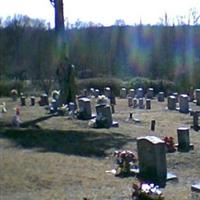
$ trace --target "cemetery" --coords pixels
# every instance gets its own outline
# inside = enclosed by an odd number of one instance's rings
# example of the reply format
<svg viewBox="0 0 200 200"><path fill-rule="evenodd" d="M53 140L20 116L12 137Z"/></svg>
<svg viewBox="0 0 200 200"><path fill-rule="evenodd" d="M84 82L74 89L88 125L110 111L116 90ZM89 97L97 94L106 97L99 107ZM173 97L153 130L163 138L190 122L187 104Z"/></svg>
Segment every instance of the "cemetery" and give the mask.
<svg viewBox="0 0 200 200"><path fill-rule="evenodd" d="M141 2L142 12L137 9L137 3L132 1L107 3L80 1L70 9L69 2L65 4L63 0L48 0L48 5L54 12L54 25L44 19L36 18L30 18L27 14L23 16L15 12L14 16L0 16L0 194L0 200L134 200L200 200L200 66L200 14L194 3L183 16L178 10L184 3L177 5L174 0L171 8L175 8L176 16L168 16L167 4L151 3L145 6ZM94 15L96 19L110 17L112 12L117 11L117 16L121 16L121 10L132 17L133 22L126 24L124 19L118 19L111 25L106 25L90 19L84 23L81 18L73 22L69 15L73 13L80 17L82 11ZM35 1L23 2L23 7L13 2L0 6L7 11L5 5L14 7L29 8L49 16L46 4L42 4ZM143 18L147 13L150 20L150 13L156 14L154 7L164 11L163 16L158 16L158 22L143 22ZM31 6L31 2L35 2L35 7ZM138 22L134 21L136 17Z"/></svg>
<svg viewBox="0 0 200 200"><path fill-rule="evenodd" d="M109 98L103 95L96 95L97 89L88 91L84 90L85 95L76 96L77 106L73 103L60 107L56 102L59 98L59 93L54 91L50 97L45 94L38 96L29 96L25 95L0 98L0 103L2 107L0 121L0 136L1 160L0 164L1 192L3 199L39 199L43 197L47 199L111 199L163 199L167 200L198 199L200 176L199 172L200 160L200 135L198 129L191 128L197 126L198 120L193 120L194 113L199 113L199 106L195 102L187 102L181 113L176 107L181 101L181 94L177 102L170 96L160 100L150 89L146 95L140 88L137 93L129 95L129 93L125 94L125 87L120 92L120 96L115 98L115 112L111 113ZM110 96L111 89L106 88L105 95ZM90 126L92 119L98 127ZM169 105L169 97L172 101L173 105ZM117 122L118 126L112 126L113 122ZM134 121L134 118L139 118L139 121ZM189 107L193 112L188 112ZM174 109L166 109L168 106ZM158 93L159 96L164 93ZM61 113L62 109L66 111Z"/></svg>

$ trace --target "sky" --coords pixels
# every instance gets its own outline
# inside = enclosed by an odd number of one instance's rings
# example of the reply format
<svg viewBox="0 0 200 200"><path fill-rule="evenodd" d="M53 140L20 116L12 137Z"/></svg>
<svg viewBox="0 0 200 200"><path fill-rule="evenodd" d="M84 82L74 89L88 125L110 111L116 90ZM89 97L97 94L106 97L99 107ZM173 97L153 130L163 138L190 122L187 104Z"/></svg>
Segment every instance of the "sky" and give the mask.
<svg viewBox="0 0 200 200"><path fill-rule="evenodd" d="M168 18L171 22L179 16L185 16L188 20L189 10L192 8L197 10L200 15L200 0L134 0L63 0L64 4L64 16L70 23L74 23L78 19L84 22L88 22L91 21L95 23L100 23L106 26L114 24L117 19L123 19L125 23L131 25L140 23L140 21L144 24L157 24L160 22L160 18L164 18L166 12L168 16ZM54 24L54 9L49 0L0 0L0 15L4 20L8 16L14 16L14 14L18 14L27 15L32 18L38 18L43 19L50 23L53 28Z"/></svg>

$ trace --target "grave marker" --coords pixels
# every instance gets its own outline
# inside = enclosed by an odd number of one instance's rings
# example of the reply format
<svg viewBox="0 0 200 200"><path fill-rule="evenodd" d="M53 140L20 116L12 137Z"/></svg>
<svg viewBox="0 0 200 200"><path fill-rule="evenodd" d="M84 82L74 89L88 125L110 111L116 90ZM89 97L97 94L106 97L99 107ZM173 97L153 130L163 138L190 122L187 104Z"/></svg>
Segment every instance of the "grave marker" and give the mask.
<svg viewBox="0 0 200 200"><path fill-rule="evenodd" d="M84 98L79 98L78 101L78 105L79 109L78 113L79 111L79 119L88 120L86 119L91 119L92 117L91 103L89 98L83 97Z"/></svg>
<svg viewBox="0 0 200 200"><path fill-rule="evenodd" d="M164 92L159 92L157 96L158 103L159 102L164 102Z"/></svg>
<svg viewBox="0 0 200 200"><path fill-rule="evenodd" d="M196 105L200 106L200 89L196 89L195 91L196 101Z"/></svg>
<svg viewBox="0 0 200 200"><path fill-rule="evenodd" d="M179 103L180 108L179 111L181 113L189 113L189 99L188 95L184 94L182 94L181 96L180 94Z"/></svg>
<svg viewBox="0 0 200 200"><path fill-rule="evenodd" d="M176 108L176 97L171 95L171 96L168 97L168 110L175 110Z"/></svg>
<svg viewBox="0 0 200 200"><path fill-rule="evenodd" d="M139 165L139 173L142 178L146 180L148 180L161 186L164 186L166 181L167 175L167 168L166 155L166 151L165 142L159 138L154 136L144 136L146 137L141 137L137 138L137 146Z"/></svg>

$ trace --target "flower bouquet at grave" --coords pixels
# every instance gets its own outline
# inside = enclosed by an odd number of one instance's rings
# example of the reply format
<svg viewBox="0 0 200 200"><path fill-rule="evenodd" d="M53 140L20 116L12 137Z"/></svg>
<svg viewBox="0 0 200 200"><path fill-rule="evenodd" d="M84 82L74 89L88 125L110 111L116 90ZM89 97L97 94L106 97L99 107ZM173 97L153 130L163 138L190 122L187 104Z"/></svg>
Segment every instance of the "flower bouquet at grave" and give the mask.
<svg viewBox="0 0 200 200"><path fill-rule="evenodd" d="M166 145L167 152L171 153L176 151L175 143L174 142L174 138L172 137L165 136L164 139L163 139Z"/></svg>
<svg viewBox="0 0 200 200"><path fill-rule="evenodd" d="M10 93L11 93L11 96L14 102L15 100L16 102L17 98L18 93L16 89L12 89Z"/></svg>
<svg viewBox="0 0 200 200"><path fill-rule="evenodd" d="M68 107L68 105L61 104L63 105L59 107L58 106L57 111L58 115L64 116L69 114Z"/></svg>
<svg viewBox="0 0 200 200"><path fill-rule="evenodd" d="M120 151L116 151L115 150L114 155L116 158L116 162L118 166L117 165L116 171L116 175L124 175L122 176L130 175L131 173L131 167L132 167L135 162L136 164L137 159L135 155L132 151L127 150L124 150Z"/></svg>
<svg viewBox="0 0 200 200"><path fill-rule="evenodd" d="M164 198L163 193L158 189L160 188L152 183L151 184L143 183L138 183L134 182L132 186L133 191L132 194L132 199L135 200L164 200Z"/></svg>

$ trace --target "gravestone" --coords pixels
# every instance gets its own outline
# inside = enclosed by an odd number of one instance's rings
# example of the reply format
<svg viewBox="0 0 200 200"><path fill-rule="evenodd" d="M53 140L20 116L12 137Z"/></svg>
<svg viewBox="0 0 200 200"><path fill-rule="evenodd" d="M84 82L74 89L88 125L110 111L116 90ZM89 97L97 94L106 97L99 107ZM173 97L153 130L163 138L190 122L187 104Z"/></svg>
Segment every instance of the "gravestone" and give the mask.
<svg viewBox="0 0 200 200"><path fill-rule="evenodd" d="M41 107L42 106L49 105L48 95L44 93L44 94L41 95L39 103Z"/></svg>
<svg viewBox="0 0 200 200"><path fill-rule="evenodd" d="M78 105L79 109L78 114L79 112L78 117L79 119L88 120L86 119L91 119L92 117L91 103L89 98L83 97L84 98L79 98L78 101Z"/></svg>
<svg viewBox="0 0 200 200"><path fill-rule="evenodd" d="M172 92L172 97L173 95L176 99L176 103L178 103L178 94L179 93L175 92L173 94Z"/></svg>
<svg viewBox="0 0 200 200"><path fill-rule="evenodd" d="M191 200L200 200L200 182L198 183L196 183L191 186Z"/></svg>
<svg viewBox="0 0 200 200"><path fill-rule="evenodd" d="M146 99L146 109L149 110L151 109L151 100L150 99Z"/></svg>
<svg viewBox="0 0 200 200"><path fill-rule="evenodd" d="M133 101L132 97L128 97L128 107L132 107L133 105Z"/></svg>
<svg viewBox="0 0 200 200"><path fill-rule="evenodd" d="M20 98L21 102L21 106L26 106L26 100L25 96L21 96Z"/></svg>
<svg viewBox="0 0 200 200"><path fill-rule="evenodd" d="M111 94L111 90L110 87L106 87L104 90L104 93L107 98L110 98Z"/></svg>
<svg viewBox="0 0 200 200"><path fill-rule="evenodd" d="M188 95L184 94L182 94L181 96L180 94L179 101L179 105L180 107L179 112L182 113L189 113L189 99Z"/></svg>
<svg viewBox="0 0 200 200"><path fill-rule="evenodd" d="M133 101L133 108L136 108L137 106L137 98L134 98Z"/></svg>
<svg viewBox="0 0 200 200"><path fill-rule="evenodd" d="M192 145L190 143L189 128L187 127L179 127L177 130L178 139L178 143L177 148L178 146L178 151L184 152L188 152L192 149Z"/></svg>
<svg viewBox="0 0 200 200"><path fill-rule="evenodd" d="M121 88L120 93L120 97L122 98L126 98L127 94L126 88Z"/></svg>
<svg viewBox="0 0 200 200"><path fill-rule="evenodd" d="M146 95L146 98L149 99L153 99L154 93L154 89L152 88L148 88Z"/></svg>
<svg viewBox="0 0 200 200"><path fill-rule="evenodd" d="M166 149L165 142L159 138L154 136L144 136L146 137L141 137L137 138L137 149L138 153L139 169L139 174L141 178L152 182L161 186L165 186L167 175L167 170L166 153Z"/></svg>
<svg viewBox="0 0 200 200"><path fill-rule="evenodd" d="M164 100L164 92L159 92L157 96L158 103L159 102L164 102L165 98Z"/></svg>
<svg viewBox="0 0 200 200"><path fill-rule="evenodd" d="M74 111L76 110L76 106L74 102L70 102L68 105L69 111L75 112Z"/></svg>
<svg viewBox="0 0 200 200"><path fill-rule="evenodd" d="M52 108L51 106L50 110L52 113L57 112L58 106L58 101L56 99L52 99L51 104Z"/></svg>
<svg viewBox="0 0 200 200"><path fill-rule="evenodd" d="M143 98L144 96L144 92L142 88L138 88L136 94L136 96L139 100L139 98Z"/></svg>
<svg viewBox="0 0 200 200"><path fill-rule="evenodd" d="M144 109L144 99L143 98L139 98L139 104L138 102L139 106L139 109Z"/></svg>
<svg viewBox="0 0 200 200"><path fill-rule="evenodd" d="M168 97L168 110L176 110L176 97L171 95L171 96Z"/></svg>
<svg viewBox="0 0 200 200"><path fill-rule="evenodd" d="M200 106L200 89L196 89L195 91L196 101L196 105Z"/></svg>
<svg viewBox="0 0 200 200"><path fill-rule="evenodd" d="M112 126L113 122L112 116L111 109L109 105L105 105L99 104L101 105L96 105L96 111L97 115L96 119L97 127L101 127L104 128L102 127L108 128Z"/></svg>
<svg viewBox="0 0 200 200"><path fill-rule="evenodd" d="M135 90L133 89L129 89L129 96L133 98L134 98L135 94Z"/></svg>
<svg viewBox="0 0 200 200"><path fill-rule="evenodd" d="M35 104L35 97L33 96L32 95L30 99L31 101L31 106L34 106Z"/></svg>
<svg viewBox="0 0 200 200"><path fill-rule="evenodd" d="M193 126L190 127L192 128L196 131L199 131L200 129L200 128L199 124L198 119L200 115L200 111L194 111L190 112L191 116L193 116Z"/></svg>
<svg viewBox="0 0 200 200"><path fill-rule="evenodd" d="M156 120L155 122L155 120L151 120L151 131L155 131Z"/></svg>
<svg viewBox="0 0 200 200"><path fill-rule="evenodd" d="M88 96L88 92L87 89L83 89L82 91L82 95L83 97L87 97Z"/></svg>
<svg viewBox="0 0 200 200"><path fill-rule="evenodd" d="M100 94L100 93L99 89L95 89L94 94L95 98L97 98Z"/></svg>

